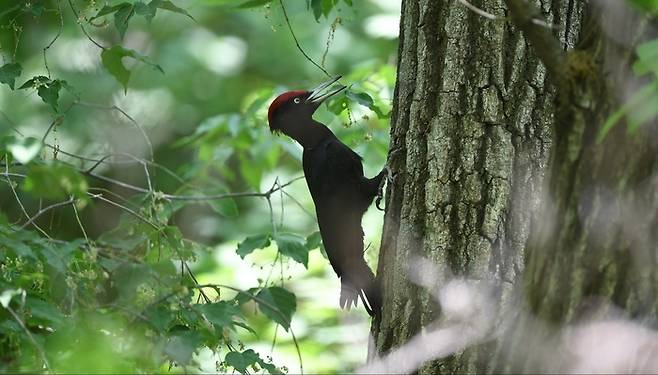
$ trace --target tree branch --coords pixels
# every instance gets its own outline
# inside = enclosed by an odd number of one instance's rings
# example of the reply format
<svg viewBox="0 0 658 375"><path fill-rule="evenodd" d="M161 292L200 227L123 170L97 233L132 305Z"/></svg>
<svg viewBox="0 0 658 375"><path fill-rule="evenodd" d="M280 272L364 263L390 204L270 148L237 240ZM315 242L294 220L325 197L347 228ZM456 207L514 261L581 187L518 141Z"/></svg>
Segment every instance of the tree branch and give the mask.
<svg viewBox="0 0 658 375"><path fill-rule="evenodd" d="M568 78L568 70L566 54L560 45L558 41L548 29L537 24L534 15L539 14L538 10L535 6L524 0L504 0L510 12L512 21L523 33L532 46L558 88L560 95L565 95L569 93Z"/></svg>

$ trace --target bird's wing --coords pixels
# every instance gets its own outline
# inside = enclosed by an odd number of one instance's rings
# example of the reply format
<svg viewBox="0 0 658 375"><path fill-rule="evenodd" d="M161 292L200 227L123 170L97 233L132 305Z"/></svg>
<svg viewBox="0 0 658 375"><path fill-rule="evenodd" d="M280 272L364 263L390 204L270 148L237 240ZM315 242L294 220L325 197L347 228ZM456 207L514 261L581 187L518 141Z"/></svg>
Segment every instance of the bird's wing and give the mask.
<svg viewBox="0 0 658 375"><path fill-rule="evenodd" d="M348 264L363 258L363 231L361 225L361 220L363 213L359 184L363 176L363 170L360 157L346 146L337 140L331 140L326 146L319 178L321 187L318 197L314 197L322 237L330 260L337 274L341 276Z"/></svg>
<svg viewBox="0 0 658 375"><path fill-rule="evenodd" d="M368 293L374 284L374 276L364 259L364 234L361 224L362 217L367 207L364 203L364 195L362 191L363 169L360 156L336 139L327 142L324 148L320 152L312 168L315 172L311 177L309 184L315 184L314 200L321 234L328 258L335 272L341 279L342 287L340 305L344 307L356 303L359 294Z"/></svg>

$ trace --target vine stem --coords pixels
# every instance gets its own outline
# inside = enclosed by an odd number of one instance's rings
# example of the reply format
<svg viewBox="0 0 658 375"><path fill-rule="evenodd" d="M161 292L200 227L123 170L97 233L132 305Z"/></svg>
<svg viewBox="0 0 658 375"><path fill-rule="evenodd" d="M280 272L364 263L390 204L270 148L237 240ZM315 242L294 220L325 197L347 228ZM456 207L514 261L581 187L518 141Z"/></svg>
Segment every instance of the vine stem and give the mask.
<svg viewBox="0 0 658 375"><path fill-rule="evenodd" d="M331 78L332 76L328 72L328 71L321 66L312 59L304 50L301 46L292 27L291 23L284 5L283 0L279 0L279 3L282 9L285 20L289 30L298 50L300 51L305 58L320 70L326 75Z"/></svg>

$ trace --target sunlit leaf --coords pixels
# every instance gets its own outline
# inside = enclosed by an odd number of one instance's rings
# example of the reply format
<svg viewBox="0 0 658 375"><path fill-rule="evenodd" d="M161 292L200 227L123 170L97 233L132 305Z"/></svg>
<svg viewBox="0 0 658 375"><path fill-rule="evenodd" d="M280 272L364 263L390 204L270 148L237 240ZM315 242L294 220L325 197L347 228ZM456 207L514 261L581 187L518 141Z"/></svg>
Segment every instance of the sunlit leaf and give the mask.
<svg viewBox="0 0 658 375"><path fill-rule="evenodd" d="M383 113L381 109L376 105L372 97L368 94L364 92L356 92L351 90L347 90L346 95L348 99L355 101L359 104L368 108L377 114L378 118L386 118L390 115Z"/></svg>
<svg viewBox="0 0 658 375"><path fill-rule="evenodd" d="M306 241L306 245L307 249L312 250L318 248L321 244L322 238L321 240L321 235L319 231L317 231L307 236Z"/></svg>
<svg viewBox="0 0 658 375"><path fill-rule="evenodd" d="M655 100L654 98L658 95L658 81L655 81L646 85L634 93L632 97L621 107L611 114L598 132L596 142L601 143L610 131L623 117L628 115L632 111L641 111L640 109L643 104ZM647 108L648 112L643 113L641 117L645 119L650 118L647 114L655 113L655 108ZM636 122L631 128L634 129L641 125Z"/></svg>
<svg viewBox="0 0 658 375"><path fill-rule="evenodd" d="M636 48L638 59L633 66L634 73L639 76L643 75L649 72L654 72L658 77L658 38L649 42L644 43L640 45Z"/></svg>
<svg viewBox="0 0 658 375"><path fill-rule="evenodd" d="M269 287L261 290L257 295L256 301L261 311L272 320L280 324L286 331L289 329L292 316L296 309L296 298L294 294L281 287Z"/></svg>
<svg viewBox="0 0 658 375"><path fill-rule="evenodd" d="M78 172L69 166L61 164L54 164L50 165L31 165L22 186L23 190L37 197L46 199L59 200L65 199L72 195L77 198L87 198L86 193L88 188L88 184L85 178Z"/></svg>
<svg viewBox="0 0 658 375"><path fill-rule="evenodd" d="M238 245L236 252L243 260L245 256L251 253L255 250L264 248L270 245L271 241L270 242L271 236L268 234L259 234L261 235L250 236L248 237Z"/></svg>
<svg viewBox="0 0 658 375"><path fill-rule="evenodd" d="M27 164L38 155L43 146L41 140L33 137L21 137L7 136L0 141L0 148L6 149L13 157L17 161L22 164Z"/></svg>
<svg viewBox="0 0 658 375"><path fill-rule="evenodd" d="M193 355L201 341L201 336L196 332L191 331L178 334L171 337L165 346L164 351L173 361L180 365L186 365L190 363Z"/></svg>
<svg viewBox="0 0 658 375"><path fill-rule="evenodd" d="M4 290L0 295L0 305L6 309L9 305L11 301L14 296L19 295L23 293L23 289L7 289L9 290Z"/></svg>
<svg viewBox="0 0 658 375"><path fill-rule="evenodd" d="M229 327L233 325L233 316L239 315L239 311L236 306L234 306L224 301L212 303L201 305L200 309L209 321L218 328Z"/></svg>
<svg viewBox="0 0 658 375"><path fill-rule="evenodd" d="M103 51L101 54L102 63L109 72L123 87L127 94L128 84L131 75L131 71L127 69L122 60L124 58L129 57L149 65L163 73L165 73L160 66L152 62L145 57L133 50L123 48L123 47L117 45Z"/></svg>
<svg viewBox="0 0 658 375"><path fill-rule="evenodd" d="M309 250L306 245L306 239L303 237L293 233L277 233L274 237L274 239L277 244L278 249L280 253L291 258L307 267L308 267L308 254Z"/></svg>

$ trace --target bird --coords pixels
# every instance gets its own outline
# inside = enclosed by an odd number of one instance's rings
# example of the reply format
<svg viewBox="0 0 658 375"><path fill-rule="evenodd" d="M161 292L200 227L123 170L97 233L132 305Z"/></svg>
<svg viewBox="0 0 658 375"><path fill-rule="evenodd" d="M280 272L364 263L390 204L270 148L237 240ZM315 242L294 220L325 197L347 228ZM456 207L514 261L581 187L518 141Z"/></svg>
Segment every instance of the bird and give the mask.
<svg viewBox="0 0 658 375"><path fill-rule="evenodd" d="M325 100L343 91L347 87L336 82L342 77L338 76L323 83L311 90L297 90L284 92L274 99L268 108L268 123L272 133L287 135L301 145L303 149L302 165L306 182L316 209L317 222L329 262L341 282L339 305L344 310L357 305L359 297L368 313L372 318L381 312L381 294L373 273L364 259L364 234L361 222L364 214L376 197L377 209L382 197L383 186L391 174L387 165L373 178L365 178L361 157L337 138L335 134L325 125L313 119L313 114Z"/></svg>

